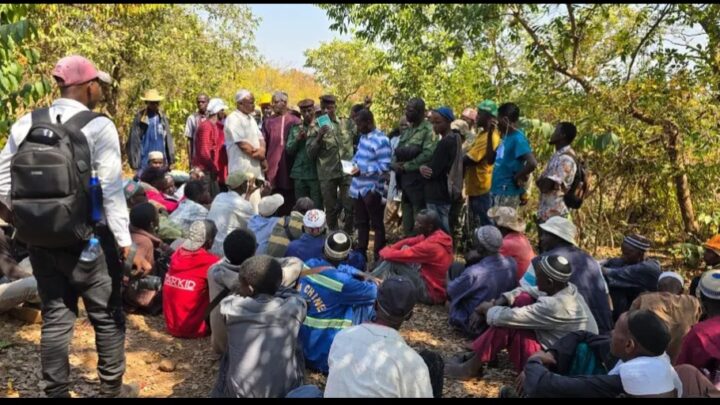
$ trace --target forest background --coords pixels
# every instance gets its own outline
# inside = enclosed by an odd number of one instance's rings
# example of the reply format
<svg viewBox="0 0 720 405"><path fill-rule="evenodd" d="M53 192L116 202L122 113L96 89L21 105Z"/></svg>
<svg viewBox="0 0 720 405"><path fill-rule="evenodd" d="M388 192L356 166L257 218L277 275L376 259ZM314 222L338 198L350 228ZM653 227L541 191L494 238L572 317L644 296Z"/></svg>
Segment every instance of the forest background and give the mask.
<svg viewBox="0 0 720 405"><path fill-rule="evenodd" d="M430 108L448 104L458 113L486 98L517 103L522 110L522 122L543 168L553 151L547 142L556 122L571 121L579 127L575 147L593 176L590 194L582 209L572 215L581 231L581 244L592 252L602 246L617 247L625 233L642 232L688 267L699 266L701 241L720 231L720 4L565 4L319 4L332 22L331 30L352 35L349 41L334 40L305 51L307 71L277 68L263 59L254 44L259 20L246 5L213 4L193 5L140 4L0 4L0 147L15 119L35 107L47 105L59 94L49 74L56 60L70 53L81 53L113 76L115 83L106 93L102 111L115 119L123 146L134 114L142 105L139 98L147 88L156 88L167 97L162 107L168 113L182 168L187 169L186 141L182 134L186 116L195 109L195 98L201 91L232 104L234 92L245 87L257 96L281 89L289 94L291 104L329 92L338 96L341 115L370 94L380 128L389 133L403 112L404 102L411 97L423 97ZM535 189L525 214L529 218L538 201Z"/></svg>

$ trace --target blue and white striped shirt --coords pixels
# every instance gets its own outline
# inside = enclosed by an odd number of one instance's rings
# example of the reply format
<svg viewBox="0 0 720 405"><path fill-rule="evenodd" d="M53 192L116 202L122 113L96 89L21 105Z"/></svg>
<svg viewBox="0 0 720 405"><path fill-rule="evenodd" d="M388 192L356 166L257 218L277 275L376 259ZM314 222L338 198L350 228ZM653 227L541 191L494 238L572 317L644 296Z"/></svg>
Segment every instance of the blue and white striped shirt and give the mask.
<svg viewBox="0 0 720 405"><path fill-rule="evenodd" d="M353 177L349 193L351 198L358 198L364 196L369 192L374 190L382 196L385 192L385 186L386 180L384 174L389 171L391 161L392 151L389 139L382 131L375 129L367 134L361 135L357 151L353 159L360 172L359 176Z"/></svg>

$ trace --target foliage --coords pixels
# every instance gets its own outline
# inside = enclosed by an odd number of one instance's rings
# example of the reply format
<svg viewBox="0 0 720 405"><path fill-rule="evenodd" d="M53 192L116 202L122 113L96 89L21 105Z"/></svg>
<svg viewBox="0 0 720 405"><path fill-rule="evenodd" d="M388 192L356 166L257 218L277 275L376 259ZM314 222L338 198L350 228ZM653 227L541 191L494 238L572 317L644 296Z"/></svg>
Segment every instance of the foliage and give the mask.
<svg viewBox="0 0 720 405"><path fill-rule="evenodd" d="M553 153L547 142L552 123L564 120L574 121L580 130L575 146L593 174L591 193L582 210L573 215L585 242L596 245L611 244L627 231L641 232L661 242L687 239L680 229L701 238L718 230L714 220L720 202L717 179L720 174L720 154L717 117L720 112L720 8L713 4L674 5L578 4L446 4L322 4L337 31L354 33L356 38L384 48L388 83L398 90L398 98L385 106L400 115L402 103L410 96L423 96L430 105L447 104L458 109L487 98L519 104L530 139L542 163Z"/></svg>

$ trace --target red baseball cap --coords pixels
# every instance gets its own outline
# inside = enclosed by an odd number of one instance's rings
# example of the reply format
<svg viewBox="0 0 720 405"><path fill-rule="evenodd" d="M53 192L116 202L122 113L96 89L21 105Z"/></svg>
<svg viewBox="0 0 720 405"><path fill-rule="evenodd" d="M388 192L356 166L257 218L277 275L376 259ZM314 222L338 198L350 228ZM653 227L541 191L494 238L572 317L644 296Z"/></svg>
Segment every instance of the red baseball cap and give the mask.
<svg viewBox="0 0 720 405"><path fill-rule="evenodd" d="M66 87L83 83L96 79L98 79L108 84L112 84L112 79L108 73L96 69L92 62L82 56L76 55L70 55L59 60L52 71L52 74L62 87Z"/></svg>

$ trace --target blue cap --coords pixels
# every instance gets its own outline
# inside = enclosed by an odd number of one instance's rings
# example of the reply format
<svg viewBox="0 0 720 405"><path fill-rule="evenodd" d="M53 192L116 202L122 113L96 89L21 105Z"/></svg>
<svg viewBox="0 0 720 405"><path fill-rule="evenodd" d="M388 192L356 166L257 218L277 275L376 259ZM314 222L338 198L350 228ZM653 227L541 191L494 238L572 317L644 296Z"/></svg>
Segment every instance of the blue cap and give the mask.
<svg viewBox="0 0 720 405"><path fill-rule="evenodd" d="M433 110L435 112L439 114L449 121L450 122L454 121L455 117L453 112L451 108L446 106L443 106Z"/></svg>

